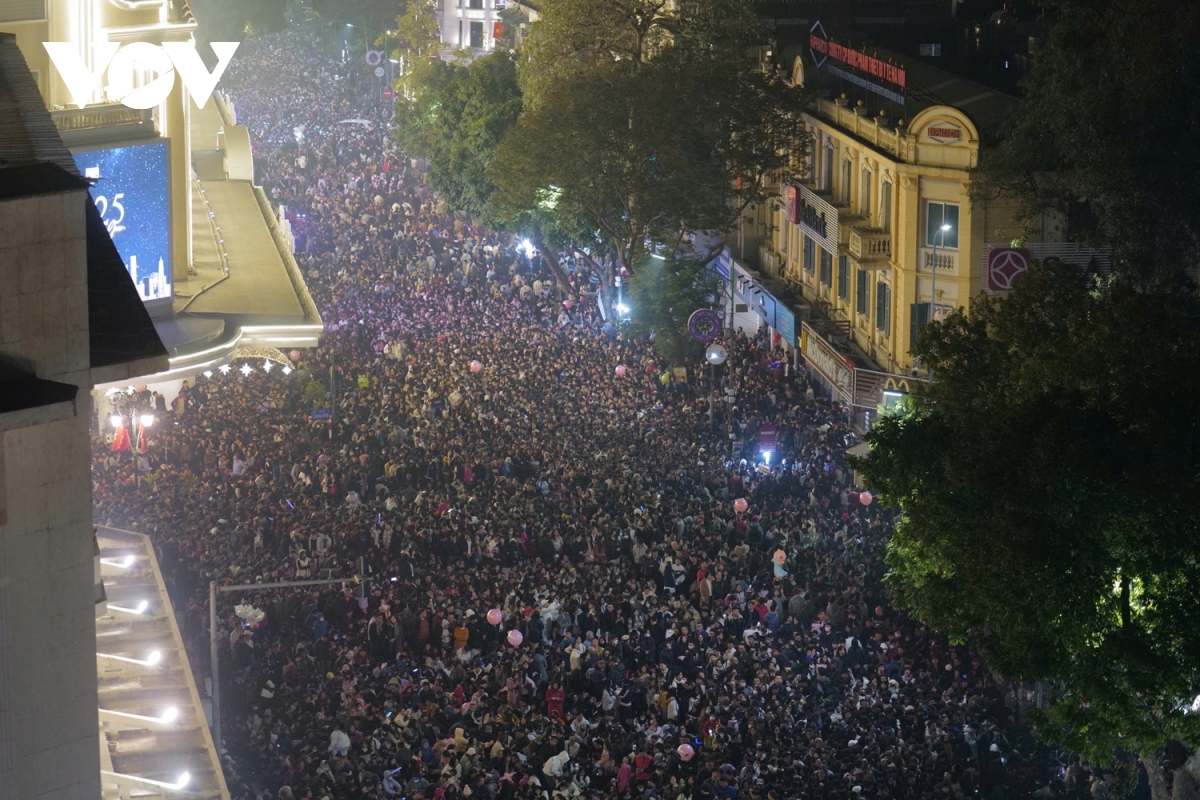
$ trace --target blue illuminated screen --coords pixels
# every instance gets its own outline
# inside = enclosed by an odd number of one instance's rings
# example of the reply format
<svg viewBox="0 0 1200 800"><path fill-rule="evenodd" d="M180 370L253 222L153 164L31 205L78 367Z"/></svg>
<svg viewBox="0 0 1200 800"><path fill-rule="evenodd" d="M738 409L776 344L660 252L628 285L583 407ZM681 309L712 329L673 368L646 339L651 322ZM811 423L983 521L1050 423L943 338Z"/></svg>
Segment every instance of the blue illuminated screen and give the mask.
<svg viewBox="0 0 1200 800"><path fill-rule="evenodd" d="M143 301L168 300L172 297L169 211L168 198L168 158L167 143L126 146L75 153L74 158L82 176L95 180L90 193Z"/></svg>

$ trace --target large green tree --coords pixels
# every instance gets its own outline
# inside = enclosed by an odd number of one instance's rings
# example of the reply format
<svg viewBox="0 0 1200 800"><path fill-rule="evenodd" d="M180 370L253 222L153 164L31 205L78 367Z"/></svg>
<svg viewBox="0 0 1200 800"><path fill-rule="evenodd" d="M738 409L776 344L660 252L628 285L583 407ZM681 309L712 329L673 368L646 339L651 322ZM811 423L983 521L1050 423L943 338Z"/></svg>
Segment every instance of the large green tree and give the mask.
<svg viewBox="0 0 1200 800"><path fill-rule="evenodd" d="M515 57L507 52L497 52L477 59L467 65L436 60L422 72L421 85L409 102L400 104L396 116L396 137L407 153L427 159L429 163L428 184L453 207L481 217L495 189L488 176L488 168L503 137L516 122L521 110L521 94L517 81Z"/></svg>
<svg viewBox="0 0 1200 800"><path fill-rule="evenodd" d="M933 386L904 413L883 417L868 435L872 451L856 464L870 487L904 514L888 546L889 580L903 603L928 625L980 647L993 668L1010 678L1049 681L1053 702L1036 720L1040 735L1105 762L1121 752L1143 756L1156 791L1166 786L1154 754L1172 741L1200 745L1200 717L1191 706L1200 691L1200 506L1200 306L1193 285L1180 279L1116 279L1106 287L1090 286L1066 265L1034 266L1004 301L981 297L972 302L969 315L958 314L924 329L914 351L934 374ZM1178 780L1198 770L1195 758Z"/></svg>
<svg viewBox="0 0 1200 800"><path fill-rule="evenodd" d="M671 362L693 361L702 353L703 347L690 336L687 325L690 315L696 310L710 307L710 298L720 292L716 273L709 269L705 258L682 256L667 258L643 253L639 259L628 289L628 304L631 309L628 326L636 334L653 331L656 351Z"/></svg>
<svg viewBox="0 0 1200 800"><path fill-rule="evenodd" d="M191 6L198 25L198 37L201 42L224 41L241 41L249 37L283 30L286 23L286 0L192 0ZM201 53L207 57L207 48L202 48Z"/></svg>
<svg viewBox="0 0 1200 800"><path fill-rule="evenodd" d="M1194 178L1200 171L1200 68L1200 4L1155 0L1045 0L1042 4L1048 34L1037 45L1033 68L1024 83L1024 97L1010 118L1001 144L983 159L983 179L975 184L982 194L1006 192L1021 198L1022 220L1035 229L1042 225L1043 211L1069 212L1082 242L1111 247L1119 267L1144 277L1195 265L1200 258L1200 184Z"/></svg>
<svg viewBox="0 0 1200 800"><path fill-rule="evenodd" d="M502 143L491 173L500 190L497 199L506 209L544 209L562 230L583 231L587 246L614 251L621 265L634 270L647 241L676 239L688 230L727 230L747 206L767 199L765 175L806 156L807 139L792 115L802 109L803 93L788 89L772 72L762 70L755 48L770 41L748 0L667 1L659 0L548 0L530 30L518 69L526 107L516 127Z"/></svg>

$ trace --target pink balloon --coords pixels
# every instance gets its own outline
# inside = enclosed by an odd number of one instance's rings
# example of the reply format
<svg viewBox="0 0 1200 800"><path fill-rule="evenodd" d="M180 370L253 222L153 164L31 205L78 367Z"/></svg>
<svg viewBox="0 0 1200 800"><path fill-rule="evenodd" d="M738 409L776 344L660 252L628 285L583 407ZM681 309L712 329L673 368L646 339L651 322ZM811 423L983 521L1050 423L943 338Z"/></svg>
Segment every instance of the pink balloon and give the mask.
<svg viewBox="0 0 1200 800"><path fill-rule="evenodd" d="M564 308L568 309L568 310L572 308L573 302L569 299L567 299L563 301Z"/></svg>
<svg viewBox="0 0 1200 800"><path fill-rule="evenodd" d="M519 630L513 629L508 632L507 636L507 640L510 645L514 647L520 646L523 641L523 635Z"/></svg>
<svg viewBox="0 0 1200 800"><path fill-rule="evenodd" d="M627 373L627 368L623 365L618 365L615 369L615 374L619 377L624 377Z"/></svg>
<svg viewBox="0 0 1200 800"><path fill-rule="evenodd" d="M486 614L487 621L494 626L500 624L502 620L502 612L498 609L492 609Z"/></svg>
<svg viewBox="0 0 1200 800"><path fill-rule="evenodd" d="M873 495L868 491L864 491L859 494L859 500L862 505L866 506L871 504L873 500Z"/></svg>
<svg viewBox="0 0 1200 800"><path fill-rule="evenodd" d="M481 371L483 367L482 363L477 360L470 361L470 369L472 373L477 373Z"/></svg>
<svg viewBox="0 0 1200 800"><path fill-rule="evenodd" d="M735 510L739 513L744 513L748 508L748 502L743 498L739 498L734 501L734 506Z"/></svg>
<svg viewBox="0 0 1200 800"><path fill-rule="evenodd" d="M677 752L682 761L689 761L694 757L695 753L694 749L690 744L684 743L677 748Z"/></svg>
<svg viewBox="0 0 1200 800"><path fill-rule="evenodd" d="M298 362L301 358L301 354L299 350L294 350L289 353L290 360L294 362Z"/></svg>

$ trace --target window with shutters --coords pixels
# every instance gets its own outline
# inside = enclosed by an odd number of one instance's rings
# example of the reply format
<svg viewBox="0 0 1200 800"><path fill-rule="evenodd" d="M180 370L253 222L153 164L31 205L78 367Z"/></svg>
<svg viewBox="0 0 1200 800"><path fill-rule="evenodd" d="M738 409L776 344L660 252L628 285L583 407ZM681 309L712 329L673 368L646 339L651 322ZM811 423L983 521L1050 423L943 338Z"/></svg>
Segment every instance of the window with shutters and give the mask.
<svg viewBox="0 0 1200 800"><path fill-rule="evenodd" d="M929 321L930 307L930 303L915 303L910 305L910 333L909 352L911 353L917 342L920 332Z"/></svg>
<svg viewBox="0 0 1200 800"><path fill-rule="evenodd" d="M816 269L815 256L815 241L806 235L804 236L803 251L803 267L805 272L811 273Z"/></svg>
<svg viewBox="0 0 1200 800"><path fill-rule="evenodd" d="M822 166L822 190L827 192L833 190L834 163L835 162L833 146L826 146L824 149L824 156Z"/></svg>
<svg viewBox="0 0 1200 800"><path fill-rule="evenodd" d="M820 278L821 284L828 287L832 286L832 258L830 253L823 249L820 249Z"/></svg>
<svg viewBox="0 0 1200 800"><path fill-rule="evenodd" d="M856 310L858 314L865 316L869 316L870 290L870 276L869 272L861 269L857 271L856 284Z"/></svg>
<svg viewBox="0 0 1200 800"><path fill-rule="evenodd" d="M872 212L871 203L871 174L869 170L863 168L861 176L860 207L860 212L867 217L867 224L870 225L870 217Z"/></svg>
<svg viewBox="0 0 1200 800"><path fill-rule="evenodd" d="M852 189L852 163L849 159L845 159L842 164L841 189L841 198L844 203L849 204L851 199Z"/></svg>
<svg viewBox="0 0 1200 800"><path fill-rule="evenodd" d="M849 288L850 272L848 259L846 255L839 255L838 260L838 269L837 292L838 297L844 300L848 299L849 295Z"/></svg>
<svg viewBox="0 0 1200 800"><path fill-rule="evenodd" d="M886 335L890 335L890 287L886 283L878 282L876 286L876 314L875 325L877 330L882 332Z"/></svg>

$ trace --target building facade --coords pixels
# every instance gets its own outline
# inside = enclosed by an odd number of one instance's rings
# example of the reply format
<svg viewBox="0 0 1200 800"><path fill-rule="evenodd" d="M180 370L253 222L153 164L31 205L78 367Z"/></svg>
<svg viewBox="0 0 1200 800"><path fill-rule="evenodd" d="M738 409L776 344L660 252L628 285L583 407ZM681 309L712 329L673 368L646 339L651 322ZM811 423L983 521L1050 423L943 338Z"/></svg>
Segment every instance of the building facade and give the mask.
<svg viewBox="0 0 1200 800"><path fill-rule="evenodd" d="M91 800L101 795L96 668L96 616L106 608L98 550L91 522L90 434L93 409L90 392L96 382L133 379L168 367L168 354L89 193L90 187L58 133L13 35L0 33L0 800L42 798Z"/></svg>
<svg viewBox="0 0 1200 800"><path fill-rule="evenodd" d="M501 14L506 10L505 0L441 0L441 41L453 50L466 49L478 56L493 51L504 30Z"/></svg>
<svg viewBox="0 0 1200 800"><path fill-rule="evenodd" d="M1034 231L1014 224L1014 203L1003 198L981 201L971 192L983 149L996 140L1014 98L925 64L904 65L873 48L869 59L862 50L827 48L862 69L862 73L819 52L795 55L793 82L816 89L817 96L799 121L812 137L804 169L781 177L778 204L757 210L757 226L766 233L758 253L762 270L785 279L886 373L909 374L918 368L910 352L919 331L927 322L968 306L971 298L983 292L1003 294L1030 258L1057 257L1086 263L1097 255L1080 251L1065 241L1065 225L1049 217Z"/></svg>
<svg viewBox="0 0 1200 800"><path fill-rule="evenodd" d="M144 382L168 386L234 359L240 350L269 348L281 351L316 346L323 326L295 259L284 208L274 205L255 181L252 143L246 127L237 123L234 101L222 94L219 79L211 97L192 96L182 73L168 58L164 46L194 47L196 23L185 0L0 0L0 33L11 34L63 144L67 147L81 176L94 181L90 192L170 358L166 366ZM71 86L45 44L68 48L65 56L96 76L90 92ZM131 92L153 95L145 108L130 107ZM129 382L116 375L104 388L128 387ZM153 87L170 83L170 91L158 97Z"/></svg>

